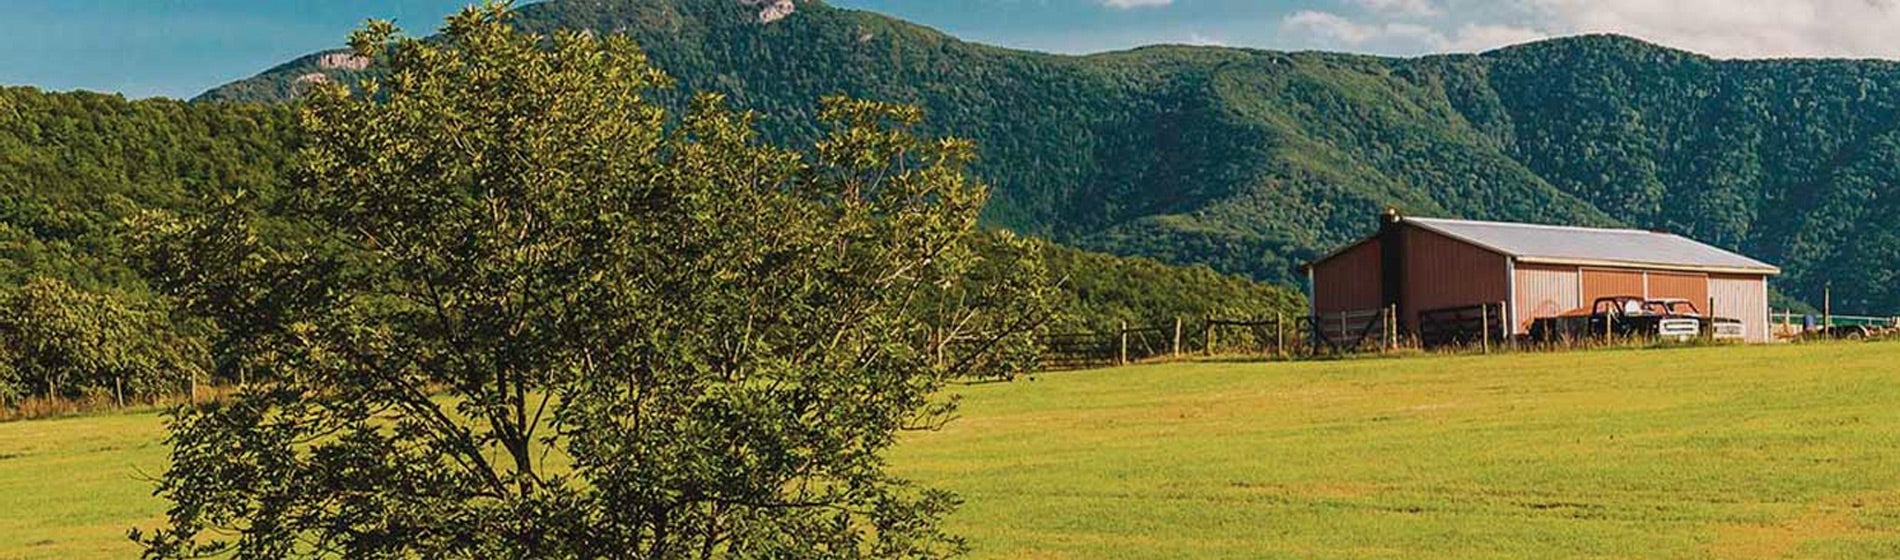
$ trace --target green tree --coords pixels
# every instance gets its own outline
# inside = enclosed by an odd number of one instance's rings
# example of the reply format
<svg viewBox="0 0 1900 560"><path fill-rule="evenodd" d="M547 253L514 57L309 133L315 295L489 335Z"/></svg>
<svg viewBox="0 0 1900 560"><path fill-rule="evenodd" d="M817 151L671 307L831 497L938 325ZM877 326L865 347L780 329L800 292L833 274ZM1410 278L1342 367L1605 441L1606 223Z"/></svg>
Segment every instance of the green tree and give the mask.
<svg viewBox="0 0 1900 560"><path fill-rule="evenodd" d="M180 393L194 376L202 376L207 353L195 339L179 335L162 311L112 295L79 290L64 281L36 277L17 289L0 291L0 402L15 402L30 396L69 398L118 396L128 398Z"/></svg>
<svg viewBox="0 0 1900 560"><path fill-rule="evenodd" d="M760 143L749 115L726 110L717 96L699 96L677 120L649 99L667 81L625 37L566 32L544 37L516 31L503 5L453 15L436 39L398 38L392 24L373 23L352 37L352 47L386 71L358 87L318 86L299 112L306 143L287 204L318 236L259 239L237 212L193 220L148 217L147 261L181 304L248 340L219 346L240 368L265 374L230 401L172 413L172 462L157 491L172 502L166 527L132 533L154 559L234 552L238 557L485 557L772 558L940 557L962 548L937 525L955 497L889 476L881 456L902 430L940 426L954 404L936 391L958 375L1001 375L1022 366L1046 289L1036 281L973 285L987 279L1040 278L1034 251L1005 251L1006 260L983 260L972 246L987 189L966 176L970 143L917 137L918 109L829 98L822 113L832 130L807 153Z"/></svg>

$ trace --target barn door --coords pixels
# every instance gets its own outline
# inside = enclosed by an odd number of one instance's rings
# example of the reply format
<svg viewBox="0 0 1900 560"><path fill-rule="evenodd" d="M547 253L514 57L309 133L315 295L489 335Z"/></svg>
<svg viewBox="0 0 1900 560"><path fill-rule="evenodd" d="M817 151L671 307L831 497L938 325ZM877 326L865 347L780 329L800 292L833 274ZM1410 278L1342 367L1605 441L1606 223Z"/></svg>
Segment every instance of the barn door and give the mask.
<svg viewBox="0 0 1900 560"><path fill-rule="evenodd" d="M1695 308L1709 314L1709 277L1705 274L1689 273L1647 272L1648 288L1647 295L1648 299L1685 299L1694 304Z"/></svg>
<svg viewBox="0 0 1900 560"><path fill-rule="evenodd" d="M1584 269L1581 273L1582 295L1581 302L1582 306L1588 307L1599 298L1621 296L1645 297L1647 288L1644 275L1641 271L1610 270L1606 269Z"/></svg>

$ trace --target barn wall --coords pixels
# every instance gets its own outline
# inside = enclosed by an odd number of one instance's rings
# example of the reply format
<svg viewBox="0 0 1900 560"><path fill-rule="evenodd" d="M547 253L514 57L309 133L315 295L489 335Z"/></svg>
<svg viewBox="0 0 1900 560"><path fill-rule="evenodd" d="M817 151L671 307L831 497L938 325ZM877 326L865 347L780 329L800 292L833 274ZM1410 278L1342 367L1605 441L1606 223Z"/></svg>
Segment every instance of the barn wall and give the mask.
<svg viewBox="0 0 1900 560"><path fill-rule="evenodd" d="M1579 269L1574 266L1520 264L1516 265L1516 333L1521 334L1528 333L1530 324L1537 318L1553 317L1582 306L1579 282Z"/></svg>
<svg viewBox="0 0 1900 560"><path fill-rule="evenodd" d="M1313 267L1313 287L1315 312L1321 314L1377 309L1382 305L1381 256L1380 244L1375 241L1360 244L1340 254Z"/></svg>
<svg viewBox="0 0 1900 560"><path fill-rule="evenodd" d="M1693 302L1697 309L1707 311L1709 298L1710 280L1707 274L1649 271L1647 275L1648 286L1647 297L1651 299L1679 298Z"/></svg>
<svg viewBox="0 0 1900 560"><path fill-rule="evenodd" d="M1764 276L1744 276L1716 275L1709 278L1708 285L1709 297L1715 298L1714 315L1742 320L1745 325L1747 342L1764 343L1772 341L1766 280Z"/></svg>
<svg viewBox="0 0 1900 560"><path fill-rule="evenodd" d="M1582 270L1581 289L1582 294L1581 301L1582 305L1589 305L1601 297L1628 296L1645 297L1647 288L1643 272L1636 270L1614 269L1597 269L1587 268Z"/></svg>
<svg viewBox="0 0 1900 560"><path fill-rule="evenodd" d="M1406 325L1415 329L1418 325L1417 316L1422 311L1503 302L1510 298L1508 264L1505 256L1415 226L1407 231L1404 244L1406 249L1403 297L1400 313Z"/></svg>

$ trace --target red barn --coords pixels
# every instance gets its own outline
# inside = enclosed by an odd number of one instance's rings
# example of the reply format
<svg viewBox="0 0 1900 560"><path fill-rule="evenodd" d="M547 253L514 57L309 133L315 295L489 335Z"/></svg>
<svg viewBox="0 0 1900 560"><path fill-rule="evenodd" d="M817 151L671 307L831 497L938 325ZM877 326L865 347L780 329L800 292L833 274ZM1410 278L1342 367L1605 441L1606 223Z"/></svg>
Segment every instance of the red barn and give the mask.
<svg viewBox="0 0 1900 560"><path fill-rule="evenodd" d="M1388 211L1379 233L1332 253L1308 265L1310 305L1324 326L1329 317L1364 317L1394 308L1399 333L1417 332L1421 315L1435 316L1438 311L1493 304L1511 334L1527 334L1532 321L1588 306L1599 297L1618 296L1687 300L1704 313L1743 321L1747 342L1771 342L1767 281L1781 271L1774 266L1674 234L1648 231L1403 217Z"/></svg>

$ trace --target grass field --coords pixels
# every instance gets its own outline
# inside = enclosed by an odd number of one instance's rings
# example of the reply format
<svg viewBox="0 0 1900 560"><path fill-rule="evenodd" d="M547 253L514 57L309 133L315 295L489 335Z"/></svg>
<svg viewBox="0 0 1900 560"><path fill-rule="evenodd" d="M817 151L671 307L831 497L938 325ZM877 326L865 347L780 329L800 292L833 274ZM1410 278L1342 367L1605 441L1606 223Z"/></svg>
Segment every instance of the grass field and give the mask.
<svg viewBox="0 0 1900 560"><path fill-rule="evenodd" d="M968 502L950 523L985 558L1900 558L1900 343L1362 360L1295 364L1177 364L1043 375L1033 381L960 387L964 416L941 432L913 435L892 459L904 475L959 492ZM106 558L134 554L122 536L125 526L154 520L163 505L149 497L139 471L155 472L163 462L159 421L150 413L0 424L0 558Z"/></svg>

